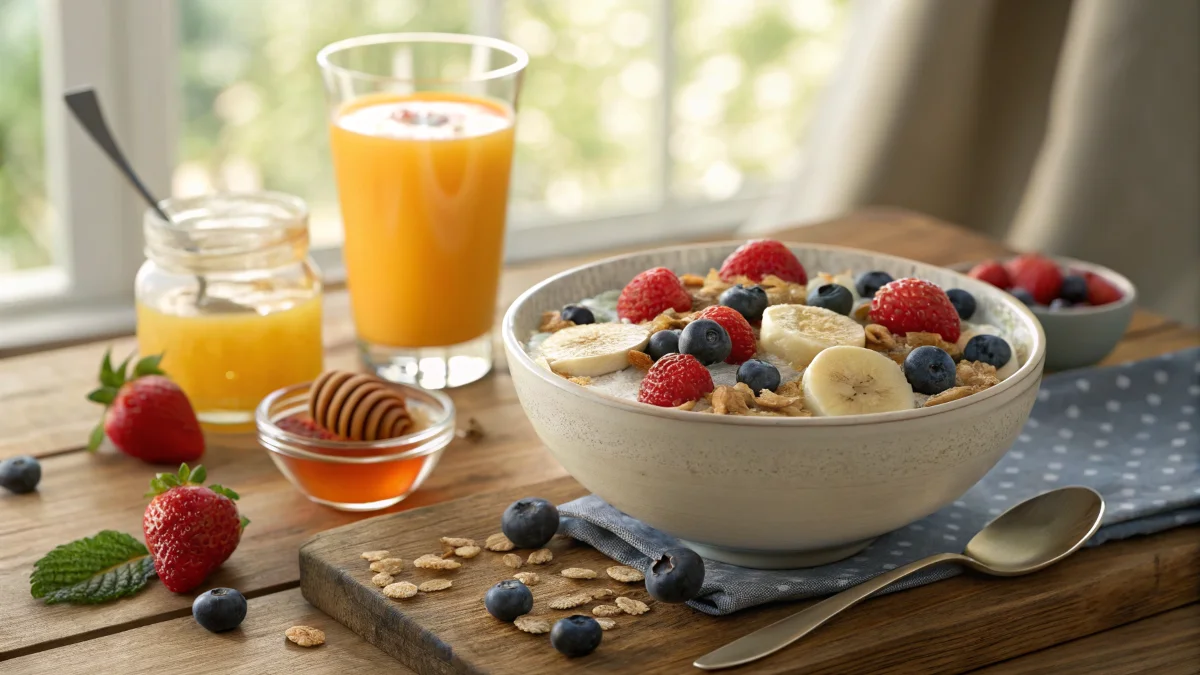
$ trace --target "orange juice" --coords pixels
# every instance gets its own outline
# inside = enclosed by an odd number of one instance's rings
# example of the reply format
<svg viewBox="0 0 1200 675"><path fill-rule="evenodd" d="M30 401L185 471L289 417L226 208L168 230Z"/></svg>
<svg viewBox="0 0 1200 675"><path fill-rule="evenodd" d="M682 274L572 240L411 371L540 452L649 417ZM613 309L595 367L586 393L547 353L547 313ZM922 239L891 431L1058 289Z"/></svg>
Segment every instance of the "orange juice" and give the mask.
<svg viewBox="0 0 1200 675"><path fill-rule="evenodd" d="M164 353L161 368L185 391L202 423L236 423L252 421L254 409L265 396L278 388L314 379L322 371L323 351L321 332L321 300L319 296L301 300L295 304L263 313L258 312L203 314L192 312L164 313L139 302L137 306L137 337L142 355ZM187 308L185 301L176 306Z"/></svg>
<svg viewBox="0 0 1200 675"><path fill-rule="evenodd" d="M447 92L421 92L407 95L375 94L354 99L338 109L331 124L331 145L345 233L344 254L353 313L359 337L369 343L393 347L451 346L484 336L492 326L502 257L507 198L514 140L513 111L504 103Z"/></svg>

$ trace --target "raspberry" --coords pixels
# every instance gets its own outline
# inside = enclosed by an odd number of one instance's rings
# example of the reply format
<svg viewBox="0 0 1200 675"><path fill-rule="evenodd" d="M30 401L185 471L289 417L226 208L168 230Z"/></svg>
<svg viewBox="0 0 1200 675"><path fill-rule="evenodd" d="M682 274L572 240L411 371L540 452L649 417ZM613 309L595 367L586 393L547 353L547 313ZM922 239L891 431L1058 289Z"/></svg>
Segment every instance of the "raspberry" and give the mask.
<svg viewBox="0 0 1200 675"><path fill-rule="evenodd" d="M968 272L968 276L984 281L1003 290L1007 290L1012 286L1012 282L1006 269L998 262L994 260L989 260L976 265Z"/></svg>
<svg viewBox="0 0 1200 675"><path fill-rule="evenodd" d="M732 348L725 362L732 364L740 364L753 357L756 352L756 341L749 323L741 313L730 307L717 305L706 308L697 314L696 318L706 318L714 321L727 331L732 343Z"/></svg>
<svg viewBox="0 0 1200 675"><path fill-rule="evenodd" d="M1046 305L1059 296L1063 279L1062 274L1057 264L1053 261L1035 254L1025 254L1011 260L1006 265L1014 287L1026 289L1037 303Z"/></svg>
<svg viewBox="0 0 1200 675"><path fill-rule="evenodd" d="M1087 271L1084 275L1087 283L1087 300L1088 304L1095 306L1107 304L1119 301L1123 296L1120 290L1101 276Z"/></svg>
<svg viewBox="0 0 1200 675"><path fill-rule="evenodd" d="M617 307L619 317L636 323L652 319L668 309L673 309L678 312L691 311L692 299L675 274L665 267L657 267L645 271L639 274L624 287L618 300Z"/></svg>
<svg viewBox="0 0 1200 675"><path fill-rule="evenodd" d="M726 281L731 281L738 276L745 276L756 282L760 282L767 275L774 275L786 281L801 284L807 284L807 276L804 267L791 251L781 242L773 240L752 240L744 244L729 255L723 263L719 272L721 278Z"/></svg>
<svg viewBox="0 0 1200 675"><path fill-rule="evenodd" d="M905 334L909 332L931 332L939 334L946 342L956 342L960 336L960 321L958 313L944 291L934 283L916 278L902 278L884 285L873 298L869 315L871 321L887 328L894 334Z"/></svg>
<svg viewBox="0 0 1200 675"><path fill-rule="evenodd" d="M710 372L693 355L676 353L667 355L658 360L645 375L640 387L638 397L639 402L664 407L675 407L698 399L715 389Z"/></svg>

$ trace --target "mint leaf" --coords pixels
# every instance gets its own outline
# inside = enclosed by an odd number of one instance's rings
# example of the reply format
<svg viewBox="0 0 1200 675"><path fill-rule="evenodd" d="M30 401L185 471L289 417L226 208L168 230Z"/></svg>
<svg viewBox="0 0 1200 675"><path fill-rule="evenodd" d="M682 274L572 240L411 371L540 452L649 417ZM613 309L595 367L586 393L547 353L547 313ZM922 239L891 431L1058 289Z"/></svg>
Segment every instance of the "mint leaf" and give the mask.
<svg viewBox="0 0 1200 675"><path fill-rule="evenodd" d="M141 589L154 574L153 563L146 548L140 541L125 533L109 530L105 530L92 537L77 540L57 547L34 564L34 571L30 579L32 597L46 599L47 605L62 602L83 603L97 603L129 595Z"/></svg>

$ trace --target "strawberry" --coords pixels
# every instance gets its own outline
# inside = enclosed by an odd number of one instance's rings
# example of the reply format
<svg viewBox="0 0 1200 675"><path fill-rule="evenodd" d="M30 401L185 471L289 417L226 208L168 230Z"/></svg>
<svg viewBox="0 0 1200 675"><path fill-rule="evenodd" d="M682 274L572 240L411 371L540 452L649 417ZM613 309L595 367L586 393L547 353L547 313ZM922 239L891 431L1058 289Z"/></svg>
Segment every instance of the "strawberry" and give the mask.
<svg viewBox="0 0 1200 675"><path fill-rule="evenodd" d="M1012 282L1007 271L1003 265L994 260L989 260L976 265L968 272L968 276L984 281L1003 290L1007 290L1012 287Z"/></svg>
<svg viewBox="0 0 1200 675"><path fill-rule="evenodd" d="M777 240L750 240L733 252L725 259L719 271L720 277L726 281L733 281L736 277L745 276L756 282L760 282L766 275L774 275L786 281L801 284L807 284L807 277L805 269L798 259L785 245Z"/></svg>
<svg viewBox="0 0 1200 675"><path fill-rule="evenodd" d="M692 304L691 297L676 275L665 267L658 267L644 271L633 278L623 289L618 299L617 308L619 317L636 323L652 319L668 309L673 309L678 312L690 311Z"/></svg>
<svg viewBox="0 0 1200 675"><path fill-rule="evenodd" d="M888 283L880 289L872 300L868 318L874 323L882 325L895 334L905 334L909 332L930 332L939 334L947 342L957 342L961 331L959 315L944 291L934 283L916 278L903 278Z"/></svg>
<svg viewBox="0 0 1200 675"><path fill-rule="evenodd" d="M127 379L128 358L115 369L111 365L110 352L105 353L100 372L101 387L88 394L88 399L106 405L103 421L91 433L88 449L93 452L100 444L106 434L116 447L126 454L153 463L171 463L195 460L203 454L205 443L199 423L187 395L158 368L162 355L146 356L135 365L131 379Z"/></svg>
<svg viewBox="0 0 1200 675"><path fill-rule="evenodd" d="M1091 272L1085 272L1084 276L1087 283L1087 300L1088 304L1095 306L1116 302L1122 299L1123 295L1120 290L1103 277Z"/></svg>
<svg viewBox="0 0 1200 675"><path fill-rule="evenodd" d="M144 512L143 527L146 545L154 561L155 571L167 588L175 593L185 593L197 587L234 552L240 541L241 534L249 520L239 515L235 502L239 495L232 490L215 484L205 488L202 484L206 477L204 466L197 466L192 471L185 462L176 474L160 473L151 481L152 491L146 495L154 497Z"/></svg>
<svg viewBox="0 0 1200 675"><path fill-rule="evenodd" d="M640 402L662 407L674 407L698 399L714 390L714 385L709 371L693 355L673 353L664 356L655 362L642 380L638 395Z"/></svg>
<svg viewBox="0 0 1200 675"><path fill-rule="evenodd" d="M742 314L730 307L719 305L714 305L704 309L695 316L699 319L704 318L713 320L726 330L732 342L732 348L725 362L732 364L740 364L753 357L756 352L756 341L749 323Z"/></svg>
<svg viewBox="0 0 1200 675"><path fill-rule="evenodd" d="M1062 284L1063 276L1058 266L1054 261L1035 254L1023 254L1009 261L1006 265L1014 287L1022 288L1028 291L1037 303L1046 305L1059 296Z"/></svg>
<svg viewBox="0 0 1200 675"><path fill-rule="evenodd" d="M344 437L330 431L316 424L310 416L304 413L297 413L276 421L276 426L282 430L300 436L322 440L344 441L349 440Z"/></svg>

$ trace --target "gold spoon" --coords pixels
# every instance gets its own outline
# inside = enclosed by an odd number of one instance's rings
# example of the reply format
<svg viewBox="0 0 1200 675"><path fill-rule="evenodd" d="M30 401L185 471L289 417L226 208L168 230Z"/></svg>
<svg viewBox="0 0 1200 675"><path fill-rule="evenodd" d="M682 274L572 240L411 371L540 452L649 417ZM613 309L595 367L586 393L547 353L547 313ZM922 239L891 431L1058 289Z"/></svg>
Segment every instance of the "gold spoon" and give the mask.
<svg viewBox="0 0 1200 675"><path fill-rule="evenodd" d="M1089 487L1071 486L1050 491L1015 505L987 525L966 544L964 554L948 553L937 554L896 569L839 593L808 608L728 644L697 659L693 665L704 670L718 670L746 664L770 655L808 634L835 616L900 579L931 566L944 563L959 563L985 574L1005 577L1022 575L1040 570L1063 559L1081 547L1098 529L1104 510L1103 498Z"/></svg>

